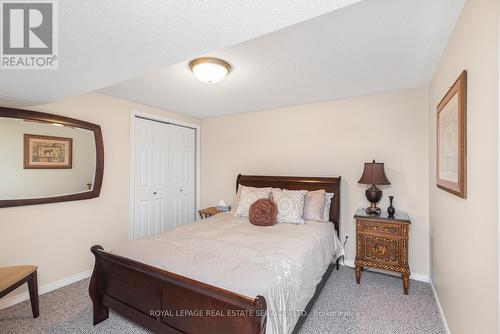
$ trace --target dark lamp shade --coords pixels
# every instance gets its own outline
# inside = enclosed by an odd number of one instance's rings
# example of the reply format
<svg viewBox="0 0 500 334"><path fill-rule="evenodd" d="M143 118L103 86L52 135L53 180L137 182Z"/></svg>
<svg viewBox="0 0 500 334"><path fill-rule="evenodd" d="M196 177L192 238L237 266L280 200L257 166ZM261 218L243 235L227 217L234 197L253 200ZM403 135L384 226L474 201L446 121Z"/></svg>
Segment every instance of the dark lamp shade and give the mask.
<svg viewBox="0 0 500 334"><path fill-rule="evenodd" d="M374 159L373 162L367 163L364 164L364 170L362 175L358 182L358 183L363 184L388 185L391 184L387 177L385 173L384 167L384 163L376 163Z"/></svg>

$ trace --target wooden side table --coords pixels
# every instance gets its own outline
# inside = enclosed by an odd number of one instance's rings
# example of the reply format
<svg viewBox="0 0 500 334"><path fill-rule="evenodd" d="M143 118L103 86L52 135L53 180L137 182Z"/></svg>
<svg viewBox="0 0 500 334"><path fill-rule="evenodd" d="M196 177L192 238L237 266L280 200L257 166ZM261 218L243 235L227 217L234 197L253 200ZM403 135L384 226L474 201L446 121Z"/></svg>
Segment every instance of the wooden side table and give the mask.
<svg viewBox="0 0 500 334"><path fill-rule="evenodd" d="M402 274L403 288L404 295L408 295L410 271L408 261L408 252L409 226L411 223L408 214L399 212L392 218L383 213L379 216L367 215L364 209L358 209L354 217L356 221L356 257L355 261L356 283L360 284L361 272L364 267L369 267L382 269Z"/></svg>
<svg viewBox="0 0 500 334"><path fill-rule="evenodd" d="M199 214L201 219L205 219L217 214L221 212L215 207L210 207L206 208L199 210L198 211Z"/></svg>

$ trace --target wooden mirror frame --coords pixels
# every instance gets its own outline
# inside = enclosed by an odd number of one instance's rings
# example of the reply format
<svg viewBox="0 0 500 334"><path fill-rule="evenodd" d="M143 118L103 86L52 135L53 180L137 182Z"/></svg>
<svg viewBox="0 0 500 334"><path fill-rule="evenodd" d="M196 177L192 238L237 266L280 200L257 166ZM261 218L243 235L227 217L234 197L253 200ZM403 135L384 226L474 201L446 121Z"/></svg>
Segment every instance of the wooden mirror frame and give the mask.
<svg viewBox="0 0 500 334"><path fill-rule="evenodd" d="M71 201L90 199L99 197L102 184L104 169L104 148L102 134L100 126L95 124L67 117L45 113L26 110L0 107L0 117L11 118L36 121L48 123L56 123L72 127L80 128L92 131L94 135L96 150L96 167L93 186L92 190L84 192L72 194L41 198L4 200L0 200L0 208L18 206L42 204Z"/></svg>

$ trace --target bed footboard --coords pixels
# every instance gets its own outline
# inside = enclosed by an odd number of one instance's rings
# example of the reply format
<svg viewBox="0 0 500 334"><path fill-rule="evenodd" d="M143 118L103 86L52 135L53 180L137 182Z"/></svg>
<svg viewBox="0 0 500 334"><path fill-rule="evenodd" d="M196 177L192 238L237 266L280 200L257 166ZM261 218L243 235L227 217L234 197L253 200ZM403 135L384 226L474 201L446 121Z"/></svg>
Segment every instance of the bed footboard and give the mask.
<svg viewBox="0 0 500 334"><path fill-rule="evenodd" d="M93 305L93 321L95 326L108 318L110 308L156 333L215 333L219 334L230 333L264 334L266 325L266 302L263 296L258 296L254 299L241 295L132 260L105 252L101 246L92 246L91 251L95 257L95 264L89 288L89 292Z"/></svg>

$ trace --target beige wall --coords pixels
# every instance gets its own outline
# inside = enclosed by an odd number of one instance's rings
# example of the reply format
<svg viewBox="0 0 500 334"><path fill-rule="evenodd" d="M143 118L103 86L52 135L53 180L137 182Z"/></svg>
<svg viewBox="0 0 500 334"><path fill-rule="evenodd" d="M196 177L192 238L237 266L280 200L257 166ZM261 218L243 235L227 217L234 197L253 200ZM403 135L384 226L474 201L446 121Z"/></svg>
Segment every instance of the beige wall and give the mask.
<svg viewBox="0 0 500 334"><path fill-rule="evenodd" d="M384 198L380 205L385 210L388 205L387 195L395 194L395 208L409 212L412 219L410 247L410 265L413 272L425 275L429 273L428 214L428 91L424 88L308 105L204 119L202 123L202 206L215 205L222 198L231 203L234 197L236 177L238 173L278 175L321 176L342 176L341 231L343 236L348 235L347 260L353 260L355 239L353 216L356 208L367 205L364 191L367 187L356 183L362 173L363 163L375 159L385 163L387 175L392 183L391 187L383 187Z"/></svg>
<svg viewBox="0 0 500 334"><path fill-rule="evenodd" d="M498 203L497 185L498 119L498 50L499 44L498 27L498 0L468 0L430 86L430 123L431 135L429 155L430 177L430 226L432 279L449 327L452 333L498 333L498 244L497 231L498 217L497 213ZM468 181L467 188L468 198L464 200L435 187L435 138L436 106L463 69L468 71L467 159Z"/></svg>
<svg viewBox="0 0 500 334"><path fill-rule="evenodd" d="M64 100L35 108L36 110L69 116L101 125L104 139L105 161L105 170L101 196L95 199L82 201L0 209L0 266L31 263L39 266L39 284L43 285L90 269L94 265L89 248L96 243L106 248L111 248L116 244L127 239L128 233L129 167L129 129L130 109L157 114L187 122L200 123L197 119L163 111L107 96L92 93L83 96L64 99Z"/></svg>

